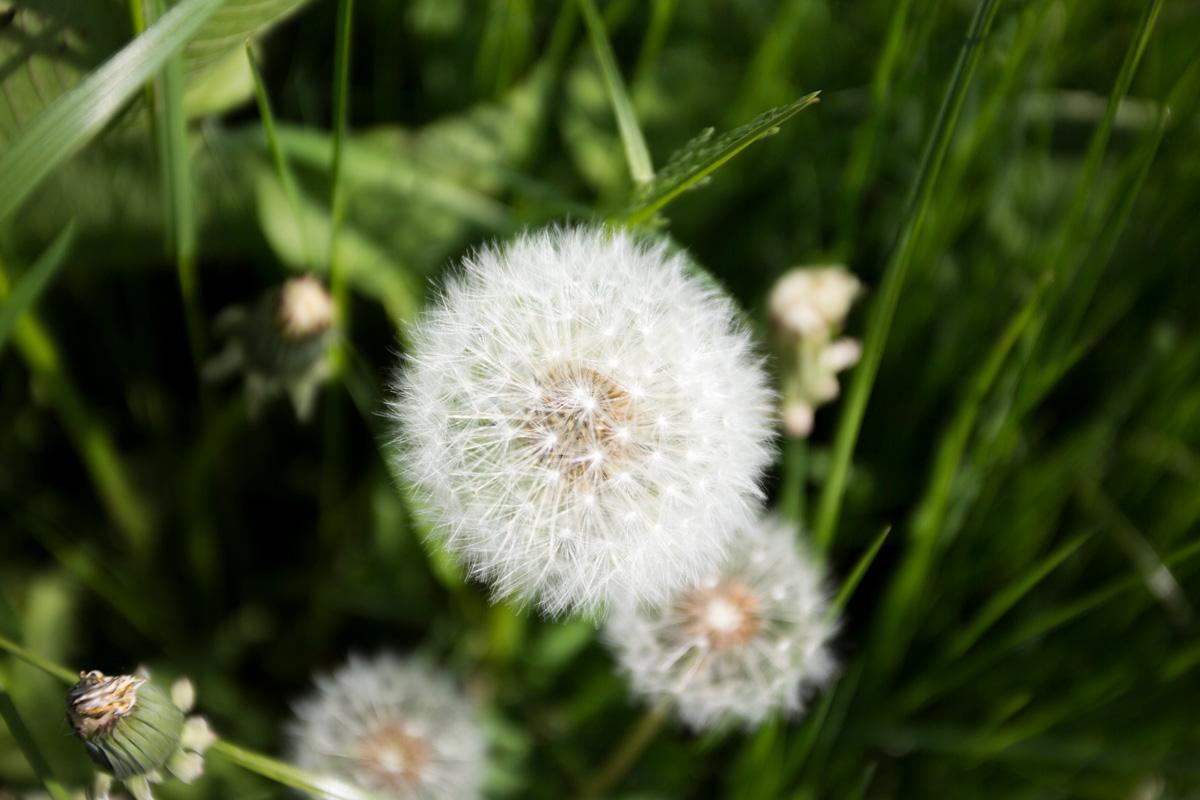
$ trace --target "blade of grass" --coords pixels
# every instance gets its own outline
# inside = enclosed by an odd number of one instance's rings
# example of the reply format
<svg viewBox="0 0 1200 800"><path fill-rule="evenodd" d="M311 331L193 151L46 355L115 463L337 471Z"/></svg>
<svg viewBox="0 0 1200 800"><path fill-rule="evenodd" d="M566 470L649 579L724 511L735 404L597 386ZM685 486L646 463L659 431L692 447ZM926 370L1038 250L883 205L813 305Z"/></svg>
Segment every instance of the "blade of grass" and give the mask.
<svg viewBox="0 0 1200 800"><path fill-rule="evenodd" d="M20 132L0 158L0 221L6 220L49 174L103 130L121 108L162 66L168 57L177 52L225 0L184 0L81 82L53 102Z"/></svg>
<svg viewBox="0 0 1200 800"><path fill-rule="evenodd" d="M796 524L802 533L805 529L805 514L807 483L807 442L804 438L788 436L783 445L783 461L781 479L781 494L778 506L780 515L785 519Z"/></svg>
<svg viewBox="0 0 1200 800"><path fill-rule="evenodd" d="M21 317L36 304L37 300L61 267L66 263L66 258L74 242L76 229L73 221L56 238L14 288L0 307L0 353L2 353L9 337Z"/></svg>
<svg viewBox="0 0 1200 800"><path fill-rule="evenodd" d="M1093 534L1085 534L1070 541L1048 555L1024 574L1020 579L997 594L984 606L969 625L951 643L948 649L948 659L960 659L980 638L1031 590L1078 549Z"/></svg>
<svg viewBox="0 0 1200 800"><path fill-rule="evenodd" d="M843 229L841 251L849 251L855 237L855 226L860 199L870 173L871 165L876 153L878 138L885 125L890 108L889 95L902 48L903 36L913 0L899 0L893 8L883 46L872 78L870 96L870 113L856 133L842 178L842 215Z"/></svg>
<svg viewBox="0 0 1200 800"><path fill-rule="evenodd" d="M348 124L349 82L350 57L354 0L339 0L337 13L333 86L333 151L330 172L331 189L330 204L331 211L329 252L330 284L335 305L337 325L344 336L348 327L348 286L338 258L338 238L345 216L346 194L342 179L342 171ZM335 342L332 355L335 370L340 373L343 362L340 346Z"/></svg>
<svg viewBox="0 0 1200 800"><path fill-rule="evenodd" d="M197 241L187 137L187 125L184 101L183 51L176 51L167 58L157 85L155 110L159 160L168 219L168 248L176 266L183 306L188 339L195 368L199 370L204 360L204 328L195 261ZM166 0L155 0L160 19L166 12Z"/></svg>
<svg viewBox="0 0 1200 800"><path fill-rule="evenodd" d="M586 24L607 93L612 106L625 151L632 179L636 185L648 184L655 177L649 151L635 114L625 85L618 68L605 30L604 23L597 10L593 0L577 0Z"/></svg>
<svg viewBox="0 0 1200 800"><path fill-rule="evenodd" d="M787 105L768 110L747 124L732 130L713 140L713 129L707 129L674 153L653 181L638 189L629 206L622 214L629 225L637 225L651 220L659 210L684 192L696 186L703 180L753 143L778 132L779 126L804 109L819 101L819 92L813 92Z"/></svg>
<svg viewBox="0 0 1200 800"><path fill-rule="evenodd" d="M34 312L27 310L14 327L13 338L18 352L62 422L110 517L134 553L144 555L152 548L154 532L150 507L134 487L129 472L110 435L93 415L71 380L55 343ZM0 301L6 297L9 287L4 263L0 262Z"/></svg>
<svg viewBox="0 0 1200 800"><path fill-rule="evenodd" d="M831 545L837 525L851 459L866 408L919 234L929 208L933 188L955 130L958 117L999 5L999 0L981 0L971 22L926 148L909 199L906 217L899 240L887 265L877 299L873 305L866 332L862 360L854 372L844 409L839 420L830 473L821 495L816 524L816 541L819 548L826 549Z"/></svg>
<svg viewBox="0 0 1200 800"><path fill-rule="evenodd" d="M269 96L253 51L253 43L247 42L245 49L246 55L254 82L256 101L267 144L278 176L292 208L302 243L306 266L311 270L316 270L317 264L308 235L308 230L304 222L297 186L285 152L279 138Z"/></svg>
<svg viewBox="0 0 1200 800"><path fill-rule="evenodd" d="M6 651L15 658L33 667L42 671L68 685L74 685L78 680L78 674L52 662L23 647L16 642L0 634L0 650Z"/></svg>
<svg viewBox="0 0 1200 800"><path fill-rule="evenodd" d="M0 717L5 723L34 774L52 800L71 800L70 794L60 782L55 778L49 765L19 713L6 687L4 676L0 672Z"/></svg>
<svg viewBox="0 0 1200 800"><path fill-rule="evenodd" d="M836 617L846 606L880 550L892 529L892 525L887 525L859 560L846 579L830 607L830 613Z"/></svg>

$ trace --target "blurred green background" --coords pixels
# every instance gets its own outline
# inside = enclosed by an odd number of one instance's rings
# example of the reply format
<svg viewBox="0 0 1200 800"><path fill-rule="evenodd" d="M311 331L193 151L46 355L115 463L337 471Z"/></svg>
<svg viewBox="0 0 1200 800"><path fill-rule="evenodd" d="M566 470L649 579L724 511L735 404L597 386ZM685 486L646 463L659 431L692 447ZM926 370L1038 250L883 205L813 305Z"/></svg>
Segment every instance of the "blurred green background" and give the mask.
<svg viewBox="0 0 1200 800"><path fill-rule="evenodd" d="M547 222L619 215L633 188L605 83L575 4L529 0L356 0L350 40L337 252L349 293L343 377L325 388L307 425L280 399L252 418L239 383L201 382L196 363L217 350L210 323L227 306L248 304L289 275L329 268L337 3L332 0L226 0L232 10L185 47L175 75L138 94L85 149L55 170L0 227L1 304L73 219L74 239L44 292L22 315L0 353L0 633L73 668L191 675L215 729L241 743L276 753L290 701L351 652L422 651L442 660L485 705L492 742L491 797L570 797L642 715L587 621L547 622L498 605L425 546L385 468L381 402L402 345L398 327L418 310L441 270L475 244ZM1200 598L1200 60L1200 4L1192 0L1001 0L921 222L859 438L828 560L844 579L887 525L894 526L850 602L837 644L843 675L803 719L696 737L669 725L621 783L620 797L850 797L1177 798L1200 796L1200 647L1193 604ZM656 167L707 126L726 131L817 89L822 98L661 210L660 225L736 296L767 339L766 296L775 278L795 264L845 262L869 287L846 332L862 338L908 214L910 196L976 5L966 0L610 0L599 7ZM128 4L116 0L0 0L0 155L44 108L133 37ZM0 655L0 676L58 776L82 786L89 768L63 717L61 687ZM211 758L205 781L161 790L166 797L282 798L288 791ZM819 411L803 473L810 517L829 471L839 403ZM250 36L296 191L274 165L242 42ZM0 729L0 794L31 792L37 783L6 729ZM782 467L770 476L769 492L779 497Z"/></svg>

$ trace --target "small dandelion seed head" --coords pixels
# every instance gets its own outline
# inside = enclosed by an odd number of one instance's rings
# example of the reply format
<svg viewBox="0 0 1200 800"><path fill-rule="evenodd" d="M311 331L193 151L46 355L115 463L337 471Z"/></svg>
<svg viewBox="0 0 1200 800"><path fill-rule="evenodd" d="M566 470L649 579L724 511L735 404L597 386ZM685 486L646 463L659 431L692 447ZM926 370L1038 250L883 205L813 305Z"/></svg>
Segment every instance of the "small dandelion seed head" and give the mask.
<svg viewBox="0 0 1200 800"><path fill-rule="evenodd" d="M289 729L291 759L297 766L358 789L391 798L474 798L480 795L485 759L485 739L473 708L450 683L422 662L406 661L386 654L370 659L355 657L331 675L318 677L316 691L296 705L296 717Z"/></svg>
<svg viewBox="0 0 1200 800"><path fill-rule="evenodd" d="M437 532L498 595L536 601L546 613L598 612L616 599L661 600L718 563L734 529L750 519L761 496L758 481L771 456L771 396L761 362L732 303L711 284L695 274L685 255L621 232L597 228L553 228L475 253L410 333L411 349L389 409L396 423L395 460L403 477L416 488Z"/></svg>
<svg viewBox="0 0 1200 800"><path fill-rule="evenodd" d="M829 647L837 625L828 612L821 571L816 561L796 545L794 527L767 516L743 530L722 567L658 607L625 602L615 608L606 625L605 637L635 692L653 699L671 699L682 721L698 730L733 720L752 727L776 711L793 715L801 712L810 693L826 683L836 667Z"/></svg>

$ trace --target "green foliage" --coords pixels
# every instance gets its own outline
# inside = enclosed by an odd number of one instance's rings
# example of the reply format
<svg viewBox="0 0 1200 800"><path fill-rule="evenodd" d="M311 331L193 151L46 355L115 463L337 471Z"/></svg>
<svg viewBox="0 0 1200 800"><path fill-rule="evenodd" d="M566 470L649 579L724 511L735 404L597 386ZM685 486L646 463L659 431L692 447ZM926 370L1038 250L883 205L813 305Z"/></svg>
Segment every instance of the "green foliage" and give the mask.
<svg viewBox="0 0 1200 800"><path fill-rule="evenodd" d="M493 749L489 797L558 798L606 788L611 797L891 798L1177 798L1200 792L1195 604L1200 600L1200 292L1194 274L1200 202L1200 19L1188 5L1139 0L936 3L806 0L719 2L356 0L341 29L334 0L181 0L134 39L126 0L0 0L0 532L0 651L0 728L0 797L84 787L90 767L62 727L62 667L188 673L222 742L194 787L166 786L167 798L284 797L313 779L277 761L289 702L350 652L417 651L445 665L484 706ZM380 409L406 330L454 261L483 241L566 218L662 227L739 299L766 340L770 286L789 266L844 260L868 288L845 333L867 343L845 397L818 411L812 438L786 444L765 486L769 499L829 561L831 601L840 612L840 677L797 719L693 735L631 698L590 620L548 621L490 599L444 552L424 542L421 510L391 476ZM345 281L344 373L321 397L321 426L301 426L284 404L251 418L236 385L199 386L188 340L231 305L247 305L294 272L328 273L332 261Z"/></svg>

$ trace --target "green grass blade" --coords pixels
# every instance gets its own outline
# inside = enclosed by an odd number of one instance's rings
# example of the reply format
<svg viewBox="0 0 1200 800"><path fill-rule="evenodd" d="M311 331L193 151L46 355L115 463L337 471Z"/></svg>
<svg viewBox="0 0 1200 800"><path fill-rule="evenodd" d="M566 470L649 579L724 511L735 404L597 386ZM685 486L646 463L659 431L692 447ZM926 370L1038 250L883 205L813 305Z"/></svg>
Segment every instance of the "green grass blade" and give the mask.
<svg viewBox="0 0 1200 800"><path fill-rule="evenodd" d="M618 68L605 30L604 23L597 10L593 0L578 0L593 47L607 93L612 106L624 147L631 175L636 185L648 184L654 177L654 170L644 136L638 123L626 88Z"/></svg>
<svg viewBox="0 0 1200 800"><path fill-rule="evenodd" d="M269 96L253 51L253 45L247 41L245 51L255 86L256 101L265 136L276 171L292 209L301 240L306 266L312 271L318 267L308 235L308 230L304 222L301 202L295 179L278 134L274 115Z"/></svg>
<svg viewBox="0 0 1200 800"><path fill-rule="evenodd" d="M356 788L346 781L327 779L308 773L279 760L248 750L224 740L219 740L213 744L209 751L210 755L218 756L234 764L282 785L316 796L334 798L338 800L383 800L375 795Z"/></svg>
<svg viewBox="0 0 1200 800"><path fill-rule="evenodd" d="M9 337L22 315L32 308L58 271L66 262L66 257L75 239L75 225L71 222L44 252L16 286L0 308L0 353L2 353Z"/></svg>
<svg viewBox="0 0 1200 800"><path fill-rule="evenodd" d="M880 640L876 665L884 671L900 657L908 636L908 628L936 555L951 494L983 401L994 385L1009 354L1033 321L1049 282L1044 279L1017 312L996 341L973 378L938 446L928 486L913 516L909 547L887 592L876 627Z"/></svg>
<svg viewBox="0 0 1200 800"><path fill-rule="evenodd" d="M0 718L4 721L33 772L52 800L71 800L70 792L54 777L47 761L34 740L30 731L21 717L5 685L4 677L0 673Z"/></svg>
<svg viewBox="0 0 1200 800"><path fill-rule="evenodd" d="M921 228L929 208L934 185L954 133L960 110L982 52L982 48L997 12L999 0L981 0L971 22L912 189L905 222L899 240L885 271L878 298L872 307L865 337L862 361L855 370L837 430L830 473L821 495L816 524L816 542L820 548L827 549L831 544L838 521L851 459L866 408Z"/></svg>
<svg viewBox="0 0 1200 800"><path fill-rule="evenodd" d="M38 186L50 174L69 157L80 150L110 122L120 109L163 65L168 58L179 50L225 0L184 0L156 23L126 46L83 81L57 99L24 128L0 158L0 221L7 219Z"/></svg>
<svg viewBox="0 0 1200 800"><path fill-rule="evenodd" d="M134 486L129 471L110 434L91 412L72 380L57 345L34 312L27 309L15 325L13 332L14 345L28 369L43 389L45 399L56 411L114 524L125 538L131 550L138 555L146 555L153 545L154 525L150 506ZM7 295L9 288L5 265L0 261L0 301Z"/></svg>
<svg viewBox="0 0 1200 800"><path fill-rule="evenodd" d="M766 111L750 122L726 133L714 140L712 128L707 129L674 153L653 181L636 191L630 206L622 213L629 225L636 225L648 221L662 208L681 194L697 184L755 142L776 133L781 125L806 108L818 102L820 93L813 92L789 104Z"/></svg>
<svg viewBox="0 0 1200 800"><path fill-rule="evenodd" d="M354 0L340 0L337 14L335 47L333 111L333 153L330 173L331 189L331 224L329 248L330 284L337 311L337 324L344 334L348 322L346 315L348 308L348 287L337 257L339 233L345 218L346 194L342 179L342 170L347 136L348 118L350 55ZM336 366L341 364L341 357L335 352L334 358ZM335 346L335 351L341 350Z"/></svg>
<svg viewBox="0 0 1200 800"><path fill-rule="evenodd" d="M1002 617L1039 583L1078 549L1092 534L1085 534L1070 541L1045 557L1042 561L1031 568L1017 581L994 596L980 611L966 629L952 641L948 650L948 656L952 659L960 658L964 654Z"/></svg>
<svg viewBox="0 0 1200 800"><path fill-rule="evenodd" d="M846 579L830 607L830 613L836 616L845 608L863 578L892 530L892 525L887 525L859 560Z"/></svg>
<svg viewBox="0 0 1200 800"><path fill-rule="evenodd" d="M156 132L158 137L160 166L168 214L168 241L171 255L176 264L189 343L197 370L204 359L204 321L200 303L196 259L197 239L187 135L187 121L184 100L184 69L182 52L176 51L166 60L156 94ZM157 0L160 15L166 11L166 0Z"/></svg>
<svg viewBox="0 0 1200 800"><path fill-rule="evenodd" d="M69 685L75 684L78 680L78 674L36 654L4 636L0 636L0 649L21 661Z"/></svg>

